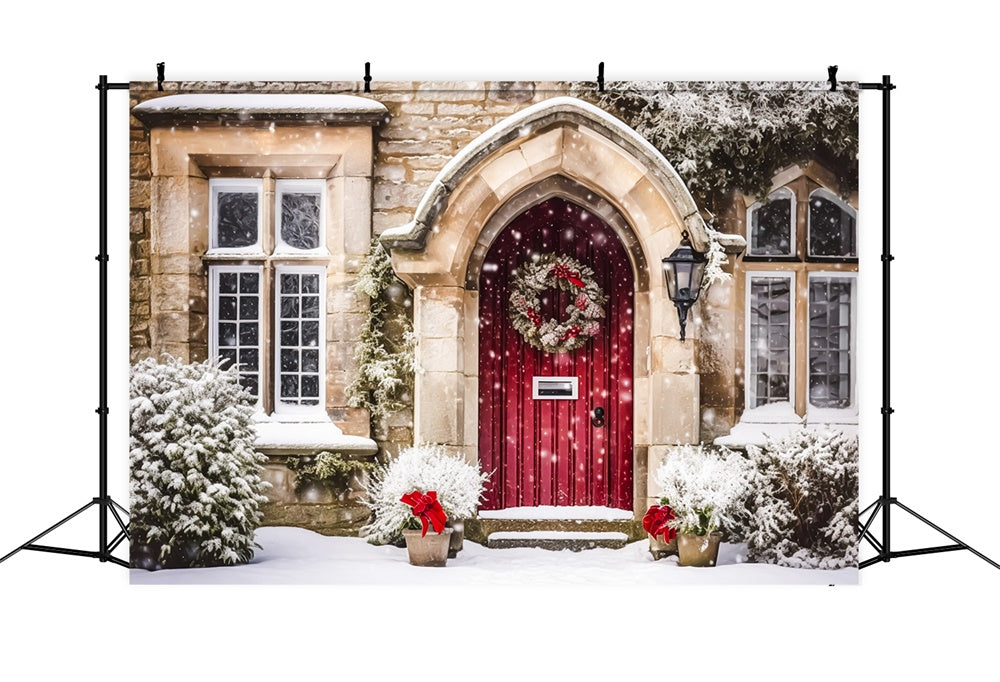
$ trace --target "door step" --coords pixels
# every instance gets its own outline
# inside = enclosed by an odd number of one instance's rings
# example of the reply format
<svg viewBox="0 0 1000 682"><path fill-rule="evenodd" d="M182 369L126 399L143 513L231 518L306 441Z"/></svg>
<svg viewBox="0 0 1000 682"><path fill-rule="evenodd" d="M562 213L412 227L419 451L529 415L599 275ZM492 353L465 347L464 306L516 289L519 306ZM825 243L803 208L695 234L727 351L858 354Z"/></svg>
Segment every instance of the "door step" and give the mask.
<svg viewBox="0 0 1000 682"><path fill-rule="evenodd" d="M539 548L549 550L561 550L580 551L588 549L603 548L620 549L625 547L628 541L627 533L614 531L598 532L543 530L533 530L531 531L498 531L490 533L485 546L496 549L523 548Z"/></svg>
<svg viewBox="0 0 1000 682"><path fill-rule="evenodd" d="M465 537L475 542L489 546L487 540L499 533L520 533L543 532L551 534L555 532L591 535L600 538L606 533L616 533L623 536L629 541L635 541L647 537L641 523L630 516L626 518L611 519L605 518L505 518L487 517L482 516L465 521Z"/></svg>

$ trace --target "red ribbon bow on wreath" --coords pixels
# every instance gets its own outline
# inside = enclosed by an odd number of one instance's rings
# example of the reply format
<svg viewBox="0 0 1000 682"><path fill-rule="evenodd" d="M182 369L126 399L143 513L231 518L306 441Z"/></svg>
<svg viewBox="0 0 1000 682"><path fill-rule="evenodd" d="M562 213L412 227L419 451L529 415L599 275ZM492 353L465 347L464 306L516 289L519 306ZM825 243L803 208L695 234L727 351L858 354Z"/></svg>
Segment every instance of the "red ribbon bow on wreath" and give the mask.
<svg viewBox="0 0 1000 682"><path fill-rule="evenodd" d="M643 527L651 536L655 537L662 534L664 537L664 542L669 542L676 538L677 533L676 529L669 526L668 523L676 518L675 512L667 505L652 505L643 518Z"/></svg>
<svg viewBox="0 0 1000 682"><path fill-rule="evenodd" d="M426 534L429 523L436 533L441 533L445 527L447 519L446 515L437 499L437 491L429 491L425 495L418 490L403 495L400 500L411 507L413 515L421 520L423 538Z"/></svg>
<svg viewBox="0 0 1000 682"><path fill-rule="evenodd" d="M584 288L585 284L579 277L581 273L573 271L565 265L557 264L552 268L552 275L557 279L563 279L568 281L577 287Z"/></svg>

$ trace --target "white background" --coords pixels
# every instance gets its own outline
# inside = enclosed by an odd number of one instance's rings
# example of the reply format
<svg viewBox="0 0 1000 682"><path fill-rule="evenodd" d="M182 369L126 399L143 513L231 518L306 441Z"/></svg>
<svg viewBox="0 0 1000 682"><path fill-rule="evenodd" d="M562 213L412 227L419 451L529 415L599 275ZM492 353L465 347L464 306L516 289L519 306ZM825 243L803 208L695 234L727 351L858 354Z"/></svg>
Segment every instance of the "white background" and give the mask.
<svg viewBox="0 0 1000 682"><path fill-rule="evenodd" d="M116 3L20 7L7 13L0 43L3 217L2 317L0 555L96 495L97 96L93 87L102 72L113 81L154 80L156 61L166 60L168 79L360 79L366 59L378 79L594 79L598 61L607 61L607 79L825 79L827 64L838 63L843 80L875 81L893 75L894 304L893 355L894 495L988 554L1000 558L992 494L1000 471L995 434L995 168L998 146L992 103L996 88L994 23L968 2L951 2L932 15L913 6L897 13L874 3L609 2L591 7L508 1L477 7L472 3L350 3ZM864 570L858 588L521 589L143 588L128 586L126 570L89 560L25 552L0 566L0 673L6 679L51 679L73 672L133 679L259 679L305 675L367 679L393 677L502 679L517 670L551 670L558 679L643 675L657 680L692 671L705 679L865 679L892 670L894 679L978 678L993 654L1000 573L967 552L898 560ZM864 502L878 496L880 455L879 321L880 95L863 93L861 399ZM126 503L127 264L126 93L111 92L111 320L112 492ZM896 549L940 542L900 521L893 536ZM89 517L58 540L96 548L96 519ZM447 649L450 663L438 662L431 652Z"/></svg>

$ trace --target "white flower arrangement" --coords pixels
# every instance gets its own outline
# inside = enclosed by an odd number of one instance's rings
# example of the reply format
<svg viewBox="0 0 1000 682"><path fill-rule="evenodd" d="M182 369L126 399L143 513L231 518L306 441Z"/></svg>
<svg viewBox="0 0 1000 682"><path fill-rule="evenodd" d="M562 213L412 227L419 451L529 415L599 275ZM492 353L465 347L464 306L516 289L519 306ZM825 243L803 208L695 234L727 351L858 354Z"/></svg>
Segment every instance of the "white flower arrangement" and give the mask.
<svg viewBox="0 0 1000 682"><path fill-rule="evenodd" d="M471 518L476 514L489 473L480 472L479 467L468 462L461 455L450 455L439 445L417 445L402 450L396 458L376 468L365 485L366 497L364 504L372 510L372 520L361 529L361 534L374 544L392 543L401 537L401 531L412 515L411 508L400 500L402 496L416 490L425 493L433 490L449 519Z"/></svg>
<svg viewBox="0 0 1000 682"><path fill-rule="evenodd" d="M735 526L749 492L751 465L739 453L720 447L684 445L674 449L656 471L656 481L661 488L661 495L678 517L669 524L682 533L704 536L730 525Z"/></svg>

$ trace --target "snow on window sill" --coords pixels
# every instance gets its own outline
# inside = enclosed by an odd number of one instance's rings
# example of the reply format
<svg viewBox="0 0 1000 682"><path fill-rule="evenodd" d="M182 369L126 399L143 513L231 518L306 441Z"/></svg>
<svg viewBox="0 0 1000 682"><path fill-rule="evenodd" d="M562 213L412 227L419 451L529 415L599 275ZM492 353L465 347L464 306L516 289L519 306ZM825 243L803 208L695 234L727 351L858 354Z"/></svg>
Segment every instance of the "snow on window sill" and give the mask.
<svg viewBox="0 0 1000 682"><path fill-rule="evenodd" d="M779 438L787 435L802 427L815 430L837 429L849 435L857 435L858 412L855 408L837 409L810 408L804 418L796 414L790 402L780 402L746 410L728 435L716 438L713 442L717 445L740 447L748 445L763 445L768 437Z"/></svg>
<svg viewBox="0 0 1000 682"><path fill-rule="evenodd" d="M268 454L309 454L325 450L344 454L371 455L377 452L377 444L371 439L366 437L346 435L334 424L327 419L320 421L287 421L258 415L253 422L257 433L255 443L256 448Z"/></svg>
<svg viewBox="0 0 1000 682"><path fill-rule="evenodd" d="M222 249L210 249L204 254L205 258L209 258L219 260L243 260L249 258L257 258L261 259L266 257L263 251L259 249L242 250Z"/></svg>

